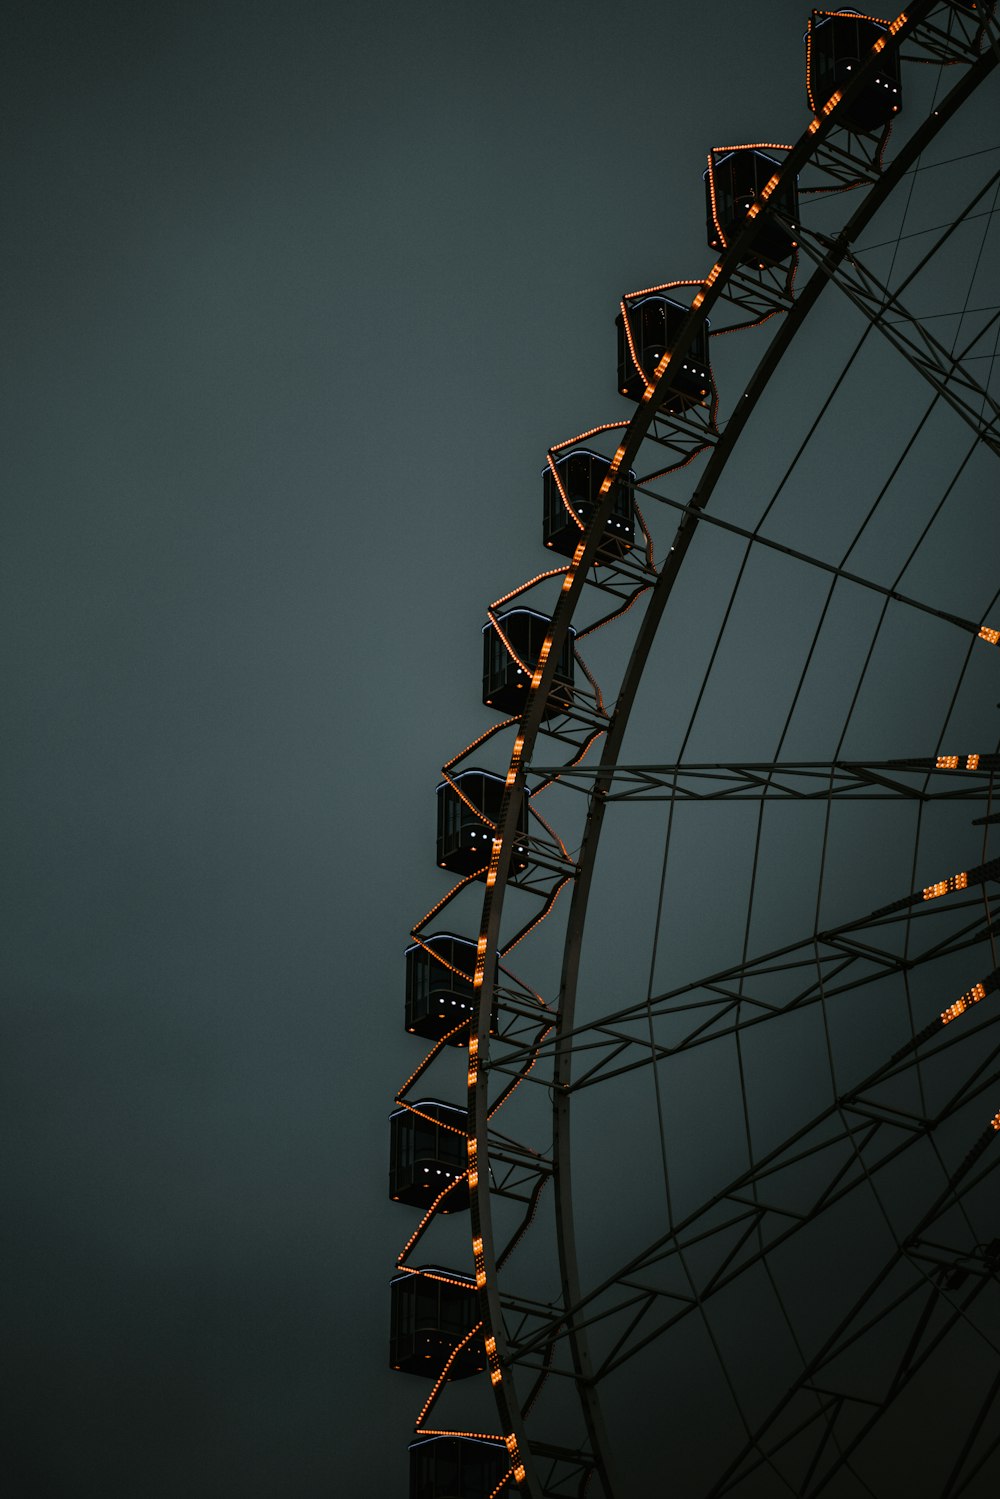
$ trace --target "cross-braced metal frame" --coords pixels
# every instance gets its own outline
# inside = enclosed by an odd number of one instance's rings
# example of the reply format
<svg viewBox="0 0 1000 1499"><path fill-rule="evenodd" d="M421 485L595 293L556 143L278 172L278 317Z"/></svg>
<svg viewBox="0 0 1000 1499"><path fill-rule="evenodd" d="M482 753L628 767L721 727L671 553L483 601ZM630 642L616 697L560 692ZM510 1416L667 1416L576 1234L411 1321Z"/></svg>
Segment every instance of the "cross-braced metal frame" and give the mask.
<svg viewBox="0 0 1000 1499"><path fill-rule="evenodd" d="M876 1493L864 1457L950 1338L972 1339L989 1369L951 1432L944 1495L975 1494L984 1474L996 1478L997 1440L982 1437L1000 1403L1000 1210L989 1234L975 1234L1000 1156L1000 1057L996 890L1000 867L987 848L1000 754L975 745L921 743L916 759L846 758L841 738L827 761L782 759L787 719L773 758L733 763L620 764L623 741L662 620L695 538L724 534L746 550L718 635L722 639L747 559L770 552L807 567L829 590L806 660L811 661L835 588L852 588L880 603L863 675L891 607L968 645L956 674L963 679L971 650L1000 644L991 602L974 618L901 587L903 569L888 581L833 559L765 532L774 499L752 527L707 511L775 374L822 294L843 295L864 321L835 393L870 334L878 333L927 386L929 403L893 473L932 414L947 407L967 429L969 443L938 509L976 453L1000 453L1000 408L977 362L995 345L1000 309L950 349L903 297L961 224L996 207L1000 173L979 186L905 278L895 284L857 247L869 224L1000 60L994 8L921 0L894 20L850 86L827 101L786 156L721 258L701 281L667 283L622 298L621 311L644 394L631 421L606 423L549 450L549 471L574 447L619 434L596 510L585 526L562 499L580 530L575 556L494 602L488 619L503 639L499 610L531 589L558 587L551 626L537 662L518 662L532 679L522 717L497 723L444 767L449 784L468 757L512 735L502 813L493 821L490 853L415 925L414 940L425 945L439 914L484 891L470 982L478 995L478 1016L467 1028L468 1166L473 1264L482 1318L468 1337L483 1337L500 1427L509 1457L508 1478L534 1496L627 1494L606 1425L604 1391L695 1323L716 1353L737 1433L689 1487L692 1494L834 1493L845 1474L858 1492ZM980 859L929 871L933 881L829 923L818 919L756 952L749 940L762 822L758 822L744 943L737 959L653 991L589 1012L579 1010L583 945L608 809L662 800L669 812L662 865L666 881L675 813L740 803L809 805L822 814L821 885L834 806L886 804L918 819L911 855L916 876L922 820L943 815L983 827ZM767 1149L749 1148L747 1162L685 1209L671 1205L660 1073L718 1045L734 1046L743 1083L747 1049L812 1015L821 1016L830 1049L830 1098L799 1115ZM648 1075L655 1085L670 1223L595 1275L584 1276L569 1143L578 1102ZM887 134L870 138L839 129L839 111L859 94L885 46L900 48L903 63L947 68L948 92L932 98L893 156ZM755 1296L766 1288L795 1370L759 1409L731 1374L712 1319L734 1290ZM849 1211L873 1228L857 1291L822 1334L802 1335L789 1308L803 1264L828 1252L827 1233ZM665 398L710 315L712 337L747 331L767 342L743 390L678 409ZM653 370L642 369L628 326L632 299L665 290L692 308L675 342ZM797 252L787 267L747 269L754 245L785 182L802 177L804 224L786 224L812 274L796 288ZM547 1198L551 1200L559 1285L528 1295L507 1273ZM558 906L566 911L558 991L512 972L513 953ZM637 507L638 547L613 557L601 543L621 486L671 524L664 548ZM600 685L579 649L596 629L627 619L632 639L613 694ZM869 1005L898 990L906 1002L859 1031L856 1054L834 1058L828 1020L832 1007ZM571 707L555 717L547 709L556 663L572 620L578 676ZM561 834L536 799L552 787L584 793L580 835ZM467 1433L468 1422L441 1417L450 1392L447 1365L417 1417L418 1433ZM853 191L858 205L835 231L810 227L807 200ZM435 1220L449 1187L424 1215L398 1259L403 1271ZM447 1038L433 1047L396 1097L405 1108L417 1082L441 1061ZM547 1127L530 1104L516 1117L513 1098L552 1102ZM925 977L944 988L936 1011L917 990ZM901 1188L915 1175L928 1186L917 1207ZM665 491L690 466L693 482L683 496ZM527 849L526 868L512 868L513 843ZM783 1292L775 1265L794 1267ZM557 762L546 741L570 751Z"/></svg>

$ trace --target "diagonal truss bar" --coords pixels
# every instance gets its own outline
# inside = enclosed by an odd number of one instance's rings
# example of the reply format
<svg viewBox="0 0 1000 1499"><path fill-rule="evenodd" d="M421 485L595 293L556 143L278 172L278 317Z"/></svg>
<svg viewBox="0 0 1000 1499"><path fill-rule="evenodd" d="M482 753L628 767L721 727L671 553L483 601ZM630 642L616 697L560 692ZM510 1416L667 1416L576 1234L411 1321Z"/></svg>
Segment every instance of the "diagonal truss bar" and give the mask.
<svg viewBox="0 0 1000 1499"><path fill-rule="evenodd" d="M896 1267L909 1256L910 1249L958 1198L958 1188L996 1137L998 1127L992 1124L983 1130L957 1169L951 1173L944 1189L909 1234L905 1236L821 1348L763 1423L749 1436L746 1446L710 1492L710 1496L723 1495L774 1454L775 1447L765 1454L762 1445L763 1437L780 1418L796 1395L812 1388L816 1376L848 1347L885 1316L887 1309L867 1320L860 1330L856 1328L857 1320L867 1313L873 1299ZM819 1484L804 1491L810 1497L819 1494L888 1408L922 1363L907 1355L907 1348L897 1368L896 1378L873 1414L845 1449L841 1450ZM977 1296L987 1283L984 1278L974 1287L968 1301ZM949 1330L963 1313L957 1312L944 1331ZM746 1463L751 1453L758 1454L751 1465ZM922 1275L918 1285L926 1281Z"/></svg>
<svg viewBox="0 0 1000 1499"><path fill-rule="evenodd" d="M609 770L596 762L569 767L533 765L532 772L581 792L599 794L606 802L659 801L683 802L784 800L807 801L892 800L903 799L922 802L989 800L993 793L993 780L1000 768L1000 754L976 754L907 760L808 762L716 762L660 764L618 764ZM931 776L938 782L933 788L925 784ZM938 762L948 759L959 762L953 766Z"/></svg>
<svg viewBox="0 0 1000 1499"><path fill-rule="evenodd" d="M799 227L800 247L911 365L954 410L988 448L1000 457L1000 405L966 368L961 358L953 355L901 301L898 294L890 289L852 252L831 259L830 252L837 244L837 239ZM998 318L994 315L968 347L972 346ZM996 184L995 176L972 202L978 202L987 189Z"/></svg>
<svg viewBox="0 0 1000 1499"><path fill-rule="evenodd" d="M990 6L952 4L945 9L945 25L927 17L912 32L908 42L918 52L925 54L922 58L907 51L900 52L903 61L918 61L939 62L947 65L974 63L988 44L997 47L1000 35Z"/></svg>
<svg viewBox="0 0 1000 1499"><path fill-rule="evenodd" d="M975 622L941 609L823 559L765 536L761 532L742 527L717 515L703 511L697 503L678 501L642 485L637 485L635 490L701 524L720 529L736 535L756 546L775 551L808 564L830 575L865 588L893 601L905 604L921 612L948 622L974 634L978 633L980 628Z"/></svg>
<svg viewBox="0 0 1000 1499"><path fill-rule="evenodd" d="M806 562L823 573L828 573L846 583L853 583L885 598L890 598L896 604L909 604L910 608L975 634L979 634L979 625L974 621L936 607L895 588L886 588L885 584L828 561L762 534L705 511L693 502L687 502L661 495L648 487L636 486L637 492L683 514L703 526L712 526L772 552L780 552L798 562Z"/></svg>
<svg viewBox="0 0 1000 1499"><path fill-rule="evenodd" d="M636 1337L642 1319L635 1319L593 1375L598 1383L728 1288L861 1187L868 1186L889 1167L982 1096L992 1094L1000 1080L998 1044L932 1117L905 1124L889 1118L870 1119L855 1107L867 1092L891 1075L898 1064L892 1057L860 1083L836 1097L807 1123L573 1303L552 1311L551 1320L510 1346L513 1361L525 1360L549 1341L567 1336L572 1328L593 1327L631 1310L644 1295L652 1306L674 1302L667 1316ZM690 1296L638 1283L637 1278L660 1264L735 1231L741 1234L717 1267ZM799 1212L761 1198L758 1189L772 1187L780 1172L833 1153L828 1181L814 1190L810 1204ZM992 1123L979 1137L935 1205L903 1240L913 1251L950 1199L959 1180L968 1175L1000 1127ZM861 1161L887 1129L899 1135L875 1158ZM838 1149L849 1147L847 1158L838 1162ZM608 1305L606 1298L618 1290L623 1295ZM841 1127L831 1134L828 1127L839 1119ZM740 1254L752 1240L752 1250Z"/></svg>
<svg viewBox="0 0 1000 1499"><path fill-rule="evenodd" d="M882 908L692 980L554 1035L536 1047L515 1048L488 1062L488 1070L503 1071L529 1053L537 1058L549 1051L569 1048L576 1057L596 1048L619 1055L626 1046L641 1052L639 1061L610 1069L605 1058L567 1086L571 1093L598 1079L642 1066L748 1028L891 975L910 971L925 963L963 951L986 940L1000 928L1000 919L984 912L982 898L968 896L939 905L939 899L1000 879L1000 860L994 860L927 887ZM624 1026L667 1016L676 1017L689 1010L695 1017L688 1034L669 1046L623 1030ZM920 951L893 951L884 943L894 927L907 931L946 915L953 919L946 935L931 937ZM805 974L805 983L780 1002L765 1000L753 985L779 975L784 982L798 970ZM749 1007L750 1015L744 1019L741 1007ZM974 911L971 922L960 914Z"/></svg>

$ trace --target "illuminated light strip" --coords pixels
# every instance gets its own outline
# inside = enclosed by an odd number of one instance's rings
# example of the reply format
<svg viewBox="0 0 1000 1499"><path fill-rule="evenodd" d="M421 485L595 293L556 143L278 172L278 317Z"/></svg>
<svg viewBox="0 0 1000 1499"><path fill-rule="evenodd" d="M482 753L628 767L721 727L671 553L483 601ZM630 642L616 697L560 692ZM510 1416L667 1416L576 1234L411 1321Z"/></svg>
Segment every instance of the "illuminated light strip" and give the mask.
<svg viewBox="0 0 1000 1499"><path fill-rule="evenodd" d="M457 967L438 953L435 949L431 948L426 940L417 932L410 933L415 938L415 943L430 955L436 961L451 972L465 981L471 984L472 976Z"/></svg>
<svg viewBox="0 0 1000 1499"><path fill-rule="evenodd" d="M568 862L572 862L568 851L563 841L539 811L533 806L529 796L528 801L528 812L534 816L550 836L558 845L562 855ZM542 788L535 788L531 796L536 794Z"/></svg>
<svg viewBox="0 0 1000 1499"><path fill-rule="evenodd" d="M553 639L551 631L545 637L539 654L539 658L531 678L531 691L536 690L540 683L545 664L552 649ZM578 552L582 549L583 543L578 546Z"/></svg>
<svg viewBox="0 0 1000 1499"><path fill-rule="evenodd" d="M633 500L633 510L645 543L644 549L646 565L652 572L656 573L653 538L638 504Z"/></svg>
<svg viewBox="0 0 1000 1499"><path fill-rule="evenodd" d="M485 934L481 934L477 942L477 956L473 979L474 988L482 988L485 965L485 956L487 944L487 938Z"/></svg>
<svg viewBox="0 0 1000 1499"><path fill-rule="evenodd" d="M526 675L530 673L530 668L517 654L513 648L507 635L501 627L497 616L492 608L488 610L489 618L500 639L513 661Z"/></svg>
<svg viewBox="0 0 1000 1499"><path fill-rule="evenodd" d="M712 398L709 410L709 421L710 429L714 432L718 432L717 422L719 406L719 397L712 370L710 366L708 376L712 394Z"/></svg>
<svg viewBox="0 0 1000 1499"><path fill-rule="evenodd" d="M525 1467L521 1464L518 1445L515 1434L511 1433L504 1438L511 1461L516 1480L519 1484L523 1481L525 1474Z"/></svg>
<svg viewBox="0 0 1000 1499"><path fill-rule="evenodd" d="M495 832L497 828L496 824L464 794L457 782L444 768L442 771L445 781L454 791L459 798L474 815L478 819Z"/></svg>
<svg viewBox="0 0 1000 1499"><path fill-rule="evenodd" d="M718 260L713 266L702 284L702 288L693 299L691 305L693 311L702 305L705 300L707 293L721 272L722 262Z"/></svg>
<svg viewBox="0 0 1000 1499"><path fill-rule="evenodd" d="M679 280L675 280L634 291L626 293L623 301L629 301L639 298L681 287L700 286L701 282L696 279L687 278Z"/></svg>
<svg viewBox="0 0 1000 1499"><path fill-rule="evenodd" d="M812 90L811 75L813 21L811 17L807 23L806 38L806 83L807 99L811 110L816 114L816 106ZM812 130L812 124L809 129Z"/></svg>
<svg viewBox="0 0 1000 1499"><path fill-rule="evenodd" d="M548 1179L545 1175L540 1175L532 1193L527 1214L504 1250L497 1263L499 1269L504 1265L532 1223Z"/></svg>
<svg viewBox="0 0 1000 1499"><path fill-rule="evenodd" d="M608 716L605 708L603 694L597 681L589 669L582 655L574 645L573 655L575 660L586 677L593 690L598 713L605 717ZM543 788L539 787L534 788L533 795ZM592 735L587 744L593 741ZM571 760L570 765L578 762ZM598 729L597 733L604 732ZM544 784L551 784L551 779L550 781Z"/></svg>
<svg viewBox="0 0 1000 1499"><path fill-rule="evenodd" d="M415 1431L419 1433L423 1428L423 1423L436 1401L444 1384L447 1380L447 1374L456 1357L484 1326L481 1319L453 1349L420 1412L415 1423ZM448 1435L482 1435L478 1433L446 1432L430 1432L427 1434Z"/></svg>
<svg viewBox="0 0 1000 1499"><path fill-rule="evenodd" d="M841 90L836 90L830 97L824 105L821 112L824 117L830 115L843 96Z"/></svg>
<svg viewBox="0 0 1000 1499"><path fill-rule="evenodd" d="M599 499L609 492L624 459L626 450L624 445L620 444L616 449L609 463L608 471L603 480L599 492Z"/></svg>
<svg viewBox="0 0 1000 1499"><path fill-rule="evenodd" d="M715 164L714 157L716 148L711 148L707 156L708 168L708 179L710 204L712 220L718 237L723 248L728 248L728 242L718 216L714 174L715 170Z"/></svg>
<svg viewBox="0 0 1000 1499"><path fill-rule="evenodd" d="M962 872L947 878L923 889L922 896L924 901L934 899L961 889L965 889L968 885L968 872Z"/></svg>
<svg viewBox="0 0 1000 1499"><path fill-rule="evenodd" d="M536 795L558 781L562 773L580 764L598 738L602 737L608 731L603 727L595 730L589 735L582 747L564 766L563 770L545 778L532 789L530 795Z"/></svg>
<svg viewBox="0 0 1000 1499"><path fill-rule="evenodd" d="M541 995L505 965L501 964L501 968L513 982L529 996L536 1001L538 1005L544 1009L548 1010L548 1005Z"/></svg>
<svg viewBox="0 0 1000 1499"><path fill-rule="evenodd" d="M960 768L960 764L962 757L958 755L939 755L936 759L935 768L941 770L952 770ZM975 770L979 767L980 756L977 752L965 756L965 764L961 768L968 770Z"/></svg>
<svg viewBox="0 0 1000 1499"><path fill-rule="evenodd" d="M505 782L507 788L511 787L516 780L524 745L524 734L520 731L515 740L510 765Z"/></svg>
<svg viewBox="0 0 1000 1499"><path fill-rule="evenodd" d="M981 626L978 632L978 638L983 640L992 645L997 645L1000 641L1000 631L986 626Z"/></svg>
<svg viewBox="0 0 1000 1499"><path fill-rule="evenodd" d="M969 1008L986 998L987 990L983 982L979 982L941 1013L940 1018L942 1026L946 1026L961 1015Z"/></svg>
<svg viewBox="0 0 1000 1499"><path fill-rule="evenodd" d="M470 1438L491 1442L499 1444L502 1439L494 1433L484 1433L465 1430L454 1429L422 1427L417 1429L418 1434L429 1436L436 1436Z"/></svg>
<svg viewBox="0 0 1000 1499"><path fill-rule="evenodd" d="M1000 1110L993 1117L990 1122L992 1128L996 1131L1000 1131Z"/></svg>
<svg viewBox="0 0 1000 1499"><path fill-rule="evenodd" d="M454 1027L442 1035L434 1044L430 1052L419 1065L406 1081L395 1097L395 1103L413 1112L417 1112L405 1100L404 1096L409 1089L420 1077L447 1042L449 1038L470 1025L472 1017L466 1017Z"/></svg>
<svg viewBox="0 0 1000 1499"><path fill-rule="evenodd" d="M477 748L496 734L508 727L519 722L519 717L510 717L490 727L457 754L444 764L443 770L446 774Z"/></svg>
<svg viewBox="0 0 1000 1499"><path fill-rule="evenodd" d="M629 315L624 297L619 305L623 321L624 329L632 362L636 371L648 387L648 378L639 360L635 347L631 329Z"/></svg>
<svg viewBox="0 0 1000 1499"><path fill-rule="evenodd" d="M499 609L508 602L541 582L553 577L562 575L566 569L562 566L539 574L497 599L489 606L491 611Z"/></svg>
<svg viewBox="0 0 1000 1499"><path fill-rule="evenodd" d="M555 1027L548 1025L541 1029L534 1043L534 1054L522 1068L519 1073L503 1090L494 1104L487 1112L487 1119L492 1119L493 1115L505 1104L513 1093L534 1067L538 1059L537 1050ZM528 1221L535 1215L533 1209Z"/></svg>
<svg viewBox="0 0 1000 1499"><path fill-rule="evenodd" d="M572 506L550 449L547 455L547 463L553 477L564 507L566 511L579 530L585 530L585 524Z"/></svg>
<svg viewBox="0 0 1000 1499"><path fill-rule="evenodd" d="M411 1269L405 1263L409 1254L419 1241L437 1210L442 1200L458 1185L463 1182L467 1182L468 1172L467 1170L452 1180L430 1204L420 1222L400 1253L397 1259L397 1269Z"/></svg>
<svg viewBox="0 0 1000 1499"><path fill-rule="evenodd" d="M473 1237L472 1244L475 1273L475 1281L478 1288L482 1289L486 1283L485 1257L482 1237Z"/></svg>
<svg viewBox="0 0 1000 1499"><path fill-rule="evenodd" d="M672 351L668 350L661 358L654 371L654 380L658 380L669 365L673 356Z"/></svg>
<svg viewBox="0 0 1000 1499"><path fill-rule="evenodd" d="M406 1274L467 1290L472 1290L472 1283L470 1278L466 1277L451 1276L432 1270L415 1267L409 1267L404 1270Z"/></svg>
<svg viewBox="0 0 1000 1499"><path fill-rule="evenodd" d="M488 1499L497 1499L503 1492L508 1483L508 1480L513 1476L516 1478L516 1469L512 1467L506 1472L501 1480L488 1497ZM523 1476L524 1471L522 1467L521 1472ZM520 1478L515 1481L521 1482Z"/></svg>
<svg viewBox="0 0 1000 1499"><path fill-rule="evenodd" d="M465 983L472 983L472 973L466 973L465 968L458 968L446 958L442 958L436 947L430 947L426 940L417 932L411 932L411 936L414 940L417 947L423 947L424 952L449 971L459 979L465 979Z"/></svg>
<svg viewBox="0 0 1000 1499"><path fill-rule="evenodd" d="M722 153L732 154L747 150L783 150L788 151L793 148L787 143L769 142L753 142L740 145L728 145L712 147L710 156Z"/></svg>
<svg viewBox="0 0 1000 1499"><path fill-rule="evenodd" d="M469 883L479 878L483 871L477 870L464 877L440 900L424 915L411 931L411 935L415 937L422 928Z"/></svg>
<svg viewBox="0 0 1000 1499"><path fill-rule="evenodd" d="M642 481L642 486L647 486L657 480L668 476L684 468L711 445L706 442L698 445L687 455L673 464L644 477ZM581 635L586 632L580 632Z"/></svg>
<svg viewBox="0 0 1000 1499"><path fill-rule="evenodd" d="M849 8L827 11L818 11L817 13L825 17L845 17L869 21L889 30L898 30L907 17L905 11L896 22L890 24L885 18L859 12Z"/></svg>
<svg viewBox="0 0 1000 1499"><path fill-rule="evenodd" d="M571 880L572 876L567 875L560 879L547 898L540 913L527 924L500 952L500 956L506 957L517 945L549 915L559 895L566 884Z"/></svg>
<svg viewBox="0 0 1000 1499"><path fill-rule="evenodd" d="M578 632L576 639L582 639L611 622L621 617L631 609L638 600L653 585L643 584L638 587L628 600L613 612Z"/></svg>
<svg viewBox="0 0 1000 1499"><path fill-rule="evenodd" d="M467 1133L465 1129L439 1120L424 1112L417 1106L412 1105L403 1096L397 1096L396 1103L403 1109L429 1123L465 1138Z"/></svg>
<svg viewBox="0 0 1000 1499"><path fill-rule="evenodd" d="M715 338L760 327L773 317L784 313L788 309L777 307L757 318L722 328L709 330L709 338Z"/></svg>
<svg viewBox="0 0 1000 1499"><path fill-rule="evenodd" d="M552 445L549 450L550 453L557 453L563 449L585 441L589 438L607 431L618 430L628 427L629 422L620 420L593 427L575 436Z"/></svg>
<svg viewBox="0 0 1000 1499"><path fill-rule="evenodd" d="M496 881L502 845L501 838L494 838L490 861L486 876L486 884L488 889L493 887ZM479 983L482 984L482 972L479 972Z"/></svg>

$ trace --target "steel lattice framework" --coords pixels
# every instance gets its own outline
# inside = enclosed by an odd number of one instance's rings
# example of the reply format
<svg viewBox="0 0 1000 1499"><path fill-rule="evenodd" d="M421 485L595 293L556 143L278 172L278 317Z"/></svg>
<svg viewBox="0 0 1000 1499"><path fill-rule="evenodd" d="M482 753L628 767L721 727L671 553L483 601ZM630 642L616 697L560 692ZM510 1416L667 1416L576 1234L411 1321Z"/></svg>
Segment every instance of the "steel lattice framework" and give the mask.
<svg viewBox="0 0 1000 1499"><path fill-rule="evenodd" d="M977 649L1000 645L990 610L968 618L913 591L764 531L771 505L753 527L707 510L764 396L804 323L829 287L861 314L864 341L877 333L967 434L970 453L1000 453L1000 406L975 368L999 309L962 348L949 346L914 309L920 274L964 223L996 203L997 174L942 226L932 248L895 286L858 243L875 216L1000 61L1000 32L991 7L920 0L891 22L851 84L821 104L706 277L630 292L619 305L633 363L646 386L631 421L604 423L550 448L546 463L580 536L573 557L497 599L487 617L530 683L522 715L495 723L444 767L445 784L493 831L482 867L463 877L413 928L413 941L442 963L429 941L440 914L483 892L471 981L478 1003L467 1029L467 1167L427 1208L397 1259L400 1273L443 1275L411 1263L457 1189L468 1189L479 1320L456 1347L417 1415L418 1434L502 1437L510 1458L507 1479L534 1496L626 1493L606 1427L603 1393L617 1374L725 1305L727 1294L797 1251L864 1192L892 1197L901 1173L932 1153L937 1188L916 1206L907 1199L835 1321L807 1345L792 1328L797 1369L767 1407L753 1411L732 1388L742 1434L692 1492L716 1494L826 1493L845 1474L871 1494L857 1467L867 1442L954 1332L975 1329L991 1353L993 1376L968 1399L966 1427L953 1435L945 1495L959 1495L995 1464L1000 1410L1000 1350L984 1331L1000 1273L1000 1220L988 1238L965 1232L999 1153L990 1149L1000 1127L1000 1043L995 1039L999 862L988 851L1000 754L974 745L918 744L916 758L788 759L620 764L627 727L666 610L695 538L712 534L796 563L879 604L879 630L890 606ZM675 808L794 805L821 816L824 870L832 808L843 803L930 818L967 808L983 831L982 855L872 906L859 882L857 904L831 923L816 923L665 987L587 1015L578 1010L583 946L608 808L654 802ZM670 1212L667 1227L596 1275L583 1275L569 1146L576 1101L647 1075L731 1041L742 1047L836 1004L863 1005L893 982L907 985L908 1030L858 1046L854 1076L692 1205ZM839 124L889 49L899 49L903 64L948 67L948 92L928 103L893 156L888 135L849 134ZM766 346L723 420L714 382L706 404L665 412L665 395L712 318L711 338L768 327ZM636 298L667 291L691 304L677 337L653 370L643 370L628 318ZM500 1426L441 1416L452 1394L451 1360L482 1337ZM610 434L618 436L596 509L586 526L575 515L558 473L560 456ZM547 1197L553 1216L558 1291L526 1295L507 1272ZM538 661L520 659L503 626L503 606L546 586L559 592ZM515 975L511 956L560 902L565 915L557 998L544 980ZM512 736L499 816L473 806L457 778L462 765ZM854 208L833 233L779 217L771 205L800 177L818 202L847 190ZM626 618L631 638L613 695L599 685L580 648L596 630ZM623 488L634 498L641 544L618 558L600 551L606 525ZM558 785L584 810L579 839L564 837L541 811L539 795ZM569 629L582 681L558 718L545 711ZM755 241L776 219L798 245L788 266L752 267ZM415 1093L454 1035L438 1040L397 1094L397 1105L425 1118ZM877 1394L850 1387L842 1369L861 1354L890 1368ZM952 985L933 1013L915 1013L908 988L925 974ZM530 1135L501 1113L514 1097L529 1098ZM640 505L671 524L663 559ZM694 479L684 494L667 493L689 467ZM566 753L540 752L541 735ZM552 1386L551 1426L542 1416Z"/></svg>

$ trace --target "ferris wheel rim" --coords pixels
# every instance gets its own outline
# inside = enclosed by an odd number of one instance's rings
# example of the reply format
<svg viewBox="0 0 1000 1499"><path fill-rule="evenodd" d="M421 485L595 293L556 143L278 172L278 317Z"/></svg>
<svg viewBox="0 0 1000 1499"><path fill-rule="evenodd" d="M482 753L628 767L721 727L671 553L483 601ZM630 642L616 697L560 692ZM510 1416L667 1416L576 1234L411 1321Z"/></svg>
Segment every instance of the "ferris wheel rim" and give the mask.
<svg viewBox="0 0 1000 1499"><path fill-rule="evenodd" d="M709 458L706 472L714 471L714 480L705 496L706 503L734 448L747 418L766 388L772 373L814 303L830 280L818 268L799 294L748 383L748 398L739 420L730 422ZM919 155L964 101L985 78L996 64L996 57L988 52L969 68L941 106L918 127L891 166L870 188L849 224L862 228L895 186L912 159ZM511 781L508 777L508 792L498 830L503 840L495 883L486 890L481 940L490 925L494 925L493 939L487 941L483 958L483 988L493 982L489 977L490 964L498 959L499 910L507 880L507 871L504 867L504 853L509 849L516 813L512 813ZM489 1305L493 1330L503 1329L499 1311L496 1258L489 1229L489 1198L487 1189L480 1204L478 1193L474 1194L473 1217L474 1242L480 1243L486 1274L485 1294ZM678 357L682 357L697 327L707 316L712 304L721 294L729 276L738 264L744 241L735 242L721 262L719 270L701 303L689 315L678 343ZM590 556L584 551L567 572L567 582L553 619L551 661L555 658L582 592L582 582ZM587 851L575 880L570 919L572 924L578 903L582 901L578 929L582 932L590 880L596 860L599 836L592 838L591 815L595 815L598 831L604 812L597 802L588 816L584 847ZM656 408L655 394L635 412L619 451L623 454L619 467L626 471L649 427ZM822 120L818 129L808 128L787 158L783 171L789 174L800 169L823 141L831 123ZM544 673L536 685L521 724L521 745L534 747L540 723L540 704L544 702L547 685ZM621 698L607 736L600 766L611 768L615 764L628 716L628 708L622 714ZM505 1404L504 1414L508 1428L515 1437L520 1437L529 1452L531 1444L523 1431L519 1404L509 1399L514 1393L513 1382L507 1380L501 1397ZM488 1150L485 1092L480 1086L473 1095L477 1141ZM686 545L671 573L662 572L653 589L661 611L686 554ZM937 7L938 0L919 0L906 15L907 32ZM596 1390L578 1363L579 1385L596 1404L588 1419L588 1425L599 1420ZM568 1099L556 1092L556 1109L567 1109L564 1145L553 1150L556 1157L568 1158ZM656 624L648 632L648 642L640 666L634 674L632 699L637 691L648 649L656 632ZM560 1223L573 1226L571 1194L570 1200L557 1208ZM595 1448L595 1459L607 1484L601 1457L602 1443L597 1442L592 1427L591 1438ZM636 658L637 642L623 676L623 684L628 681ZM480 1005L480 1045L488 1046L488 1019L486 1034L482 1035L482 1012L490 1007ZM530 762L525 755L520 764L520 787ZM599 514L592 523L592 536L599 534L601 518ZM571 1336L575 1360L578 1353L575 1333ZM691 537L697 529L697 517L692 517ZM609 509L613 493L613 488L604 502ZM567 929L565 948L569 949L570 937ZM614 759L608 752L614 741ZM568 1172L563 1172L563 1181L568 1184ZM529 1491L535 1493L529 1474ZM749 242L751 232L744 231ZM807 292L815 285L815 293ZM531 713L537 703L537 713Z"/></svg>

